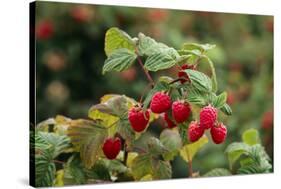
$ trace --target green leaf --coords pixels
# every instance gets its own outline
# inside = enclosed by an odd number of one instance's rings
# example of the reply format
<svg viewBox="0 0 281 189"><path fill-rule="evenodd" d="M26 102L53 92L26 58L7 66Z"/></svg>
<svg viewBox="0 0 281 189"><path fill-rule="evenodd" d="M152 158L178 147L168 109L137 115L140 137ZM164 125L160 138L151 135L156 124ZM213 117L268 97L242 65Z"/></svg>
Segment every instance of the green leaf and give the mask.
<svg viewBox="0 0 281 189"><path fill-rule="evenodd" d="M184 123L180 124L178 124L178 128L180 137L181 137L182 143L184 145L188 144L188 140L187 135L188 124Z"/></svg>
<svg viewBox="0 0 281 189"><path fill-rule="evenodd" d="M232 175L230 171L228 169L222 168L216 168L212 170L203 175L203 177L213 177L224 176L228 176Z"/></svg>
<svg viewBox="0 0 281 189"><path fill-rule="evenodd" d="M232 115L232 111L231 107L227 104L225 103L220 109L224 114L229 116Z"/></svg>
<svg viewBox="0 0 281 189"><path fill-rule="evenodd" d="M170 151L165 153L164 152L163 156L165 160L173 160L176 155L178 154L179 150L182 146L182 142L178 131L176 130L166 129L162 131L160 135L160 140L163 145Z"/></svg>
<svg viewBox="0 0 281 189"><path fill-rule="evenodd" d="M147 144L149 152L152 155L161 155L161 154L169 152L167 148L162 144L160 140L154 137L152 137L148 140Z"/></svg>
<svg viewBox="0 0 281 189"><path fill-rule="evenodd" d="M240 157L240 156L246 152L248 152L250 148L250 146L244 143L240 142L235 142L228 145L228 146L225 151L226 155L227 154L230 166L231 169L233 165Z"/></svg>
<svg viewBox="0 0 281 189"><path fill-rule="evenodd" d="M157 71L170 68L171 67L175 65L180 57L176 50L172 48L170 48L162 52L155 53L150 56L147 58L144 66L147 70L152 71Z"/></svg>
<svg viewBox="0 0 281 189"><path fill-rule="evenodd" d="M193 158L196 154L204 145L208 143L208 139L207 136L203 135L199 140L193 143L185 145L180 151L180 154L183 159L187 162L188 162L193 159Z"/></svg>
<svg viewBox="0 0 281 189"><path fill-rule="evenodd" d="M186 88L188 92L187 98L188 102L193 103L191 104L200 105L198 106L202 107L206 105L207 105L208 99L206 94L200 91L194 87L189 85L187 85L187 88Z"/></svg>
<svg viewBox="0 0 281 189"><path fill-rule="evenodd" d="M242 138L243 142L247 144L252 146L253 145L260 143L260 139L258 131L255 129L249 129L245 131L244 131L242 135Z"/></svg>
<svg viewBox="0 0 281 189"><path fill-rule="evenodd" d="M227 94L228 93L224 92L222 93L218 96L216 96L216 97L212 104L213 104L213 106L217 108L221 108L225 105L227 98Z"/></svg>
<svg viewBox="0 0 281 189"><path fill-rule="evenodd" d="M115 50L123 48L127 49L129 51L134 52L135 48L135 45L133 40L128 34L121 30L115 27L108 29L105 36L105 51L107 56L110 56Z"/></svg>
<svg viewBox="0 0 281 189"><path fill-rule="evenodd" d="M212 91L212 84L211 80L208 76L201 72L195 70L187 69L185 70L184 70L188 75L191 81L191 85L198 90L202 92L204 92L208 93Z"/></svg>
<svg viewBox="0 0 281 189"><path fill-rule="evenodd" d="M64 168L64 180L65 184L85 184L87 179L84 171L84 167L78 155L79 154L75 154L69 158Z"/></svg>
<svg viewBox="0 0 281 189"><path fill-rule="evenodd" d="M60 135L53 133L42 132L38 131L39 132L35 132L34 141L30 141L32 142L32 147L35 148L35 168L36 166L35 175L35 185L38 187L42 187L53 186L54 183L56 170L55 165L53 161L56 157L62 153L68 148L70 147L70 141L68 137L64 135Z"/></svg>
<svg viewBox="0 0 281 189"><path fill-rule="evenodd" d="M112 171L110 172L123 173L128 171L128 169L121 161L116 159L114 160L103 159L101 160L100 160L105 166L107 170Z"/></svg>
<svg viewBox="0 0 281 189"><path fill-rule="evenodd" d="M170 48L166 45L165 44L156 42L155 40L150 37L143 35L145 34L139 33L138 38L139 36L138 46L139 54L143 56L143 55L150 56L156 53L163 52L165 51Z"/></svg>
<svg viewBox="0 0 281 189"><path fill-rule="evenodd" d="M115 71L121 72L129 68L133 63L137 56L135 53L123 48L116 50L111 54L109 56L105 61L102 73L104 74L108 72Z"/></svg>
<svg viewBox="0 0 281 189"><path fill-rule="evenodd" d="M137 180L141 180L144 177L148 175L151 175L153 179L167 179L171 178L172 172L171 166L169 162L156 159L154 159L148 154L144 154L137 156L133 161L131 170L132 170L133 177Z"/></svg>
<svg viewBox="0 0 281 189"><path fill-rule="evenodd" d="M44 152L41 153L43 154L39 154L35 156L35 168L36 166L35 173L35 183L36 187L49 187L53 186L53 182L54 184L56 170L55 165L52 161L52 158L48 156L48 153Z"/></svg>
<svg viewBox="0 0 281 189"><path fill-rule="evenodd" d="M172 176L172 168L169 162L167 161L158 160L152 159L152 175L153 179L170 179Z"/></svg>
<svg viewBox="0 0 281 189"><path fill-rule="evenodd" d="M104 141L107 136L107 130L97 124L96 122L87 120L80 119L78 120L73 120L70 127L68 129L68 135L71 139L71 141L73 144L80 152L81 159L84 164L86 168L90 168L94 165L97 160L99 155L101 152L101 148Z"/></svg>
<svg viewBox="0 0 281 189"><path fill-rule="evenodd" d="M207 51L212 49L216 47L216 45L212 44L205 44L189 43L184 43L182 49L187 50L193 50L197 49L203 52L203 51Z"/></svg>
<svg viewBox="0 0 281 189"><path fill-rule="evenodd" d="M136 135L130 124L128 120L120 120L117 125L117 131L126 142L128 148L131 148L133 144L136 137Z"/></svg>

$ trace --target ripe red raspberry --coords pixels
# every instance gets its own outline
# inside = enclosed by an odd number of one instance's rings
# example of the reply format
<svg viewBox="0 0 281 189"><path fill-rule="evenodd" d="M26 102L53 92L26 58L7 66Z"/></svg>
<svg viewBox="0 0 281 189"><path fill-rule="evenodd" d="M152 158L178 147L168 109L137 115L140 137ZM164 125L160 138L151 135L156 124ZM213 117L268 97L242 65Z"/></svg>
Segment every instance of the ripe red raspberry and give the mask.
<svg viewBox="0 0 281 189"><path fill-rule="evenodd" d="M217 124L213 127L212 127L210 132L212 137L213 142L217 144L219 144L223 142L224 142L225 139L227 135L227 128L222 124L224 123L219 123Z"/></svg>
<svg viewBox="0 0 281 189"><path fill-rule="evenodd" d="M201 109L200 114L200 127L201 125L204 129L208 129L214 126L215 122L217 118L217 109L213 107L210 105L208 105Z"/></svg>
<svg viewBox="0 0 281 189"><path fill-rule="evenodd" d="M150 107L151 111L155 113L162 113L168 110L171 106L171 100L169 96L163 92L156 92L152 98L151 100Z"/></svg>
<svg viewBox="0 0 281 189"><path fill-rule="evenodd" d="M181 123L187 120L190 114L191 110L189 103L181 101L175 101L174 103L173 101L172 108L172 113L173 117L177 123Z"/></svg>
<svg viewBox="0 0 281 189"><path fill-rule="evenodd" d="M117 138L110 138L106 139L104 143L102 148L103 150L104 155L109 159L111 160L116 158L119 153L121 149L121 142L120 138L116 137Z"/></svg>
<svg viewBox="0 0 281 189"><path fill-rule="evenodd" d="M143 110L139 107L134 107L130 109L128 115L128 119L134 131L138 132L142 132L146 127L149 121L150 115L149 111L147 109L144 114Z"/></svg>
<svg viewBox="0 0 281 189"><path fill-rule="evenodd" d="M199 125L197 121L193 121L189 124L188 133L188 137L190 142L194 142L200 139L204 133L204 129L201 127Z"/></svg>
<svg viewBox="0 0 281 189"><path fill-rule="evenodd" d="M174 121L172 121L169 117L167 112L165 112L164 115L164 119L166 122L168 126L168 128L172 128L176 127L176 123L175 125Z"/></svg>

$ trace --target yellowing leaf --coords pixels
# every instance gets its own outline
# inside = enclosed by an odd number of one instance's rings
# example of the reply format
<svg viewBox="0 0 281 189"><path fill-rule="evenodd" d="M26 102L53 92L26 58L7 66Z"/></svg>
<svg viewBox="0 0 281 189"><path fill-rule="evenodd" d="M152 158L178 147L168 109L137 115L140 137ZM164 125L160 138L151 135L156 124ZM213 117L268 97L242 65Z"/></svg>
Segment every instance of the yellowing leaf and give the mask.
<svg viewBox="0 0 281 189"><path fill-rule="evenodd" d="M135 45L133 39L126 33L118 28L114 27L113 27L108 30L107 31L105 35L105 51L107 56L109 56L113 52L118 49L123 48L125 48L133 52L135 48Z"/></svg>
<svg viewBox="0 0 281 189"><path fill-rule="evenodd" d="M80 151L81 160L82 160L86 168L90 168L94 165L98 158L101 153L101 148L104 141L107 136L107 130L97 124L96 122L87 120L80 119L78 120L74 120L72 121L67 133L68 135L71 139L72 144Z"/></svg>
<svg viewBox="0 0 281 189"><path fill-rule="evenodd" d="M204 145L208 143L208 139L207 136L203 135L199 140L193 143L185 145L180 151L180 154L183 159L187 162L188 162L193 159L193 158L196 154Z"/></svg>
<svg viewBox="0 0 281 189"><path fill-rule="evenodd" d="M134 160L138 155L138 153L134 152L129 152L128 155L126 164L128 168L129 166L129 169L132 165L132 163Z"/></svg>
<svg viewBox="0 0 281 189"><path fill-rule="evenodd" d="M148 174L144 176L139 180L142 181L149 181L153 180L153 178L151 174Z"/></svg>
<svg viewBox="0 0 281 189"><path fill-rule="evenodd" d="M57 187L60 186L64 186L64 170L63 169L56 172L56 177L55 184L53 184Z"/></svg>

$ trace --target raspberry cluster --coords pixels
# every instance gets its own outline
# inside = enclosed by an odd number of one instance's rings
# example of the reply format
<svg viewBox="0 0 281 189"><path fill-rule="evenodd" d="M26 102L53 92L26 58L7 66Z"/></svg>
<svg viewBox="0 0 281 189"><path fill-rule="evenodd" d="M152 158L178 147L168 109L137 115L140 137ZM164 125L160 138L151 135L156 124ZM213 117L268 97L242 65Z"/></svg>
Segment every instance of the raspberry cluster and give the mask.
<svg viewBox="0 0 281 189"><path fill-rule="evenodd" d="M176 127L177 124L185 122L189 117L191 112L191 108L189 103L184 101L179 100L172 102L169 96L163 92L158 92L153 95L150 106L150 108L153 113L164 113L164 120L166 121L168 128L171 128Z"/></svg>
<svg viewBox="0 0 281 189"><path fill-rule="evenodd" d="M213 107L210 105L203 107L200 112L200 123L194 121L189 124L188 133L189 139L192 143L200 139L203 135L205 130L211 129L210 130L211 136L214 143L218 144L223 143L227 135L227 130L225 126L221 123L217 121L217 109Z"/></svg>

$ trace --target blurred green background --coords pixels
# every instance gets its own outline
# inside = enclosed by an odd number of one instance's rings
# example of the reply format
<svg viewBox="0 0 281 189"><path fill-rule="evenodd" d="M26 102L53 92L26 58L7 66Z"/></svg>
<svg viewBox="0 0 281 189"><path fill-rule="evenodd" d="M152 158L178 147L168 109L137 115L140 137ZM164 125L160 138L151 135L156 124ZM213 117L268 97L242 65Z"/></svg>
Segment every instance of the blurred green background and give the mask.
<svg viewBox="0 0 281 189"><path fill-rule="evenodd" d="M106 57L104 51L104 36L107 29L111 27L118 27L133 36L141 32L169 45L178 48L185 42L211 43L218 45L215 49L210 51L209 55L216 67L219 87L219 91L226 90L228 94L228 102L232 108L234 114L230 117L221 117L228 128L228 139L223 145L215 145L211 142L198 153L193 162L193 169L203 174L215 167L227 167L228 163L224 151L228 144L235 141L240 141L241 133L248 128L257 128L261 134L262 142L270 156L273 157L273 16L267 16L218 13L126 7L62 3L36 2L36 71L37 123L55 115L59 114L74 118L86 118L88 110L92 105L98 103L101 96L110 93L125 94L137 100L147 84L145 76L137 64L128 70L120 73L101 74L103 64ZM187 177L188 171L187 166L179 156L173 163L173 178ZM158 136L163 128L155 122L148 130L152 135ZM159 75L176 76L177 70L172 68L153 75L154 79Z"/></svg>

